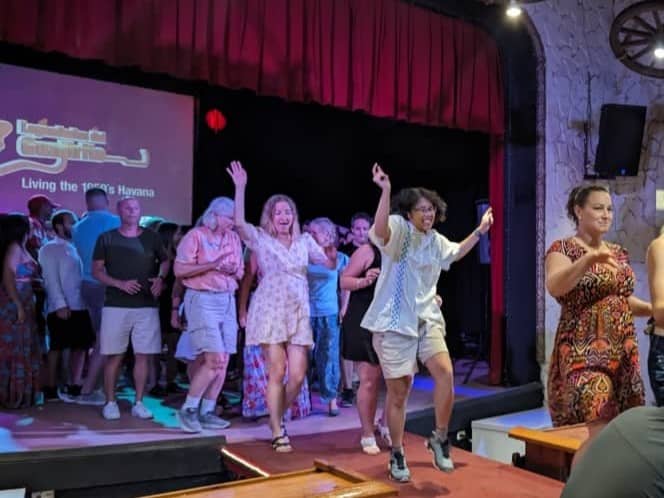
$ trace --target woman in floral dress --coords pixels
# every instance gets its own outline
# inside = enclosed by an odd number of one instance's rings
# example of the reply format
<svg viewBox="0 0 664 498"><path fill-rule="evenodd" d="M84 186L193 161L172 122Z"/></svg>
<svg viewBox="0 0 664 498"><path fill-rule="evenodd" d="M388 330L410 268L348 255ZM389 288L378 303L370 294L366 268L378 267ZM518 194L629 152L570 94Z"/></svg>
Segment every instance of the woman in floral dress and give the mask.
<svg viewBox="0 0 664 498"><path fill-rule="evenodd" d="M246 418L255 419L267 415L268 411L266 393L268 382L266 363L261 345L246 345L243 350L243 361L244 365L243 378L242 416ZM250 253L245 266L245 273L240 286L238 302L238 318L240 327L246 328L247 320L247 312L250 293L256 279L260 280L257 260L254 253ZM295 419L308 416L311 411L311 401L306 376L299 394L284 415L285 420ZM287 382L287 373L284 381Z"/></svg>
<svg viewBox="0 0 664 498"><path fill-rule="evenodd" d="M651 305L632 296L636 277L629 264L627 251L618 245L602 240L610 228L613 216L611 197L606 187L592 185L576 188L571 192L567 206L568 215L577 226L576 236L553 242L546 255L546 283L548 291L561 304L561 314L552 355L548 380L548 396L550 413L554 426L591 422L597 428L627 409L644 404L644 390L640 373L638 348L633 316L650 316Z"/></svg>
<svg viewBox="0 0 664 498"><path fill-rule="evenodd" d="M40 284L39 266L26 249L25 245L28 237L30 227L27 217L17 214L3 215L0 221L0 262L2 266L2 282L0 286L0 406L4 408L24 408L35 404L40 389L39 381L41 358L41 344L36 320L34 287Z"/></svg>
<svg viewBox="0 0 664 498"><path fill-rule="evenodd" d="M246 222L244 209L247 175L240 162L234 161L227 170L235 185L235 223L241 238L256 255L261 279L250 303L247 320L246 345L261 345L267 362L268 372L267 398L273 449L279 452L293 451L283 423L283 417L286 409L295 399L300 391L306 374L309 350L313 344L313 336L310 322L309 299L307 281L307 266L309 262L325 265L330 268L336 267L336 248L333 255L328 255L309 234L301 234L294 201L285 195L273 195L264 205L259 228ZM283 382L288 370L288 381Z"/></svg>

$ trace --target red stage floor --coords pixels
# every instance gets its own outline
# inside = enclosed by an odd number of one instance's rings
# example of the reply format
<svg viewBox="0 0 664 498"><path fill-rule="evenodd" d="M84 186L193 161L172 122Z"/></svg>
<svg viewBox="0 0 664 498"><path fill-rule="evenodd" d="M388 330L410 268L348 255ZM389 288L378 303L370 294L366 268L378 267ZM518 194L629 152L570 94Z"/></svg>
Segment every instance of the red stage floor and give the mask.
<svg viewBox="0 0 664 498"><path fill-rule="evenodd" d="M403 497L435 497L454 496L460 498L505 498L509 497L538 498L559 498L563 486L561 482L490 460L456 448L451 451L457 468L452 474L445 474L433 468L429 452L424 448L424 438L406 433L405 449L413 480L407 484L395 484ZM376 456L364 455L359 448L358 430L339 431L291 437L295 451L289 454L277 454L271 448L267 439L227 445L226 451L247 461L270 475L311 468L315 459L321 459L339 467L361 473L370 478L391 482L387 477L387 450Z"/></svg>

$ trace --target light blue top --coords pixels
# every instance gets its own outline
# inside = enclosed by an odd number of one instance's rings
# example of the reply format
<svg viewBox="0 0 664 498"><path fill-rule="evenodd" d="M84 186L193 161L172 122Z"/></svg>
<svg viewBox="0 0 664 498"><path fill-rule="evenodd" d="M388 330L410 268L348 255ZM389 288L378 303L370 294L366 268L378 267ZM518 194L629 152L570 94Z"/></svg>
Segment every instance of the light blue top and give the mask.
<svg viewBox="0 0 664 498"><path fill-rule="evenodd" d="M307 276L309 288L310 312L310 316L315 317L321 317L339 314L339 276L341 271L348 265L349 257L341 252L337 252L337 265L335 269L330 269L322 265L316 264L309 264L307 270Z"/></svg>
<svg viewBox="0 0 664 498"><path fill-rule="evenodd" d="M83 279L90 281L96 281L92 276L91 270L93 252L98 236L103 233L120 227L120 218L106 210L90 211L87 215L74 225L73 230L73 241L83 263Z"/></svg>

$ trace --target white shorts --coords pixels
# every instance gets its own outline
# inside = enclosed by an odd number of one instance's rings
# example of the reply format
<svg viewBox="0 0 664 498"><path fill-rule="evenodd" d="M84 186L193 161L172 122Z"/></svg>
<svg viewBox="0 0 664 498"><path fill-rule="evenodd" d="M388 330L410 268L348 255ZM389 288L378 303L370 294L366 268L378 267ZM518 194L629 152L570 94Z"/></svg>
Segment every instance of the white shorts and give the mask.
<svg viewBox="0 0 664 498"><path fill-rule="evenodd" d="M177 360L185 363L194 361L196 359L196 355L192 349L190 332L188 330L184 330L181 334L177 343L175 354L174 356Z"/></svg>
<svg viewBox="0 0 664 498"><path fill-rule="evenodd" d="M159 354L162 350L159 310L154 307L132 308L110 307L103 307L101 315L100 348L101 355L115 355L124 354L127 350L130 338L135 353L144 354Z"/></svg>
<svg viewBox="0 0 664 498"><path fill-rule="evenodd" d="M439 353L449 353L444 337L444 331L441 327L432 326L420 321L419 328L419 337L408 336L401 333L392 331L382 332L373 332L372 343L380 362L381 368L385 379L394 379L413 375L418 372L417 362L418 358L423 363Z"/></svg>
<svg viewBox="0 0 664 498"><path fill-rule="evenodd" d="M237 341L238 329L234 294L229 292L210 292L187 289L184 298L187 329L190 334L191 349L195 355L207 352L235 354L237 349Z"/></svg>

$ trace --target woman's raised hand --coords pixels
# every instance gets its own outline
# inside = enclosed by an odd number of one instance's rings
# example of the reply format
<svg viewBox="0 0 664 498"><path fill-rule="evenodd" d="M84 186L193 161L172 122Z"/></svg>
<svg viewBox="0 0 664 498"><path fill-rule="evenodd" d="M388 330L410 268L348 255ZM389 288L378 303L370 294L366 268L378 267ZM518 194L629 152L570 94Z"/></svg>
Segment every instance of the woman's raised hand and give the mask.
<svg viewBox="0 0 664 498"><path fill-rule="evenodd" d="M375 162L372 168L373 181L383 190L390 189L391 186L389 178L387 174L385 174L381 167Z"/></svg>
<svg viewBox="0 0 664 498"><path fill-rule="evenodd" d="M490 229L493 224L494 220L491 206L484 213L481 219L480 224L478 229L482 234L486 233Z"/></svg>
<svg viewBox="0 0 664 498"><path fill-rule="evenodd" d="M247 182L247 174L240 161L231 161L230 167L226 169L227 172L231 177L233 181L236 188L246 186Z"/></svg>

